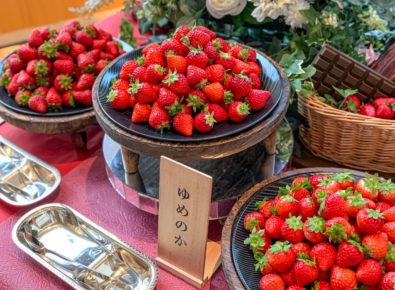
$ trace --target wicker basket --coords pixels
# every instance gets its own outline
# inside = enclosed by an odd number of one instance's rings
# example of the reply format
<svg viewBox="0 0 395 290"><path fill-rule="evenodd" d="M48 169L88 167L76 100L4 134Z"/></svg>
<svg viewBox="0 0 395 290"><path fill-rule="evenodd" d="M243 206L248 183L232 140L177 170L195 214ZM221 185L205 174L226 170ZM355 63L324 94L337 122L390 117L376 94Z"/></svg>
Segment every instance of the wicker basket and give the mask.
<svg viewBox="0 0 395 290"><path fill-rule="evenodd" d="M342 165L363 170L379 171L390 173L395 173L395 120L385 120L352 113L337 109L323 102L317 97L306 98L299 96L298 101L298 110L306 120L306 124L300 127L300 138L303 144L315 155ZM314 62L317 69L317 76L313 80L319 93L333 93L332 86L347 88L360 89L360 97L364 99L368 96L364 91L369 83L366 78L376 78L380 77L374 71L358 63L331 47L324 47ZM376 97L384 95L395 95L395 86L390 80L382 79L377 85L371 85L372 92L371 96ZM352 62L352 67L345 70L342 78L336 78L332 71L338 69L340 59ZM352 77L352 72L357 65L359 70L365 70L362 76L355 85L347 84L346 80ZM324 70L319 66L325 61L329 63L328 50L331 55L330 65ZM385 87L381 86L385 81Z"/></svg>

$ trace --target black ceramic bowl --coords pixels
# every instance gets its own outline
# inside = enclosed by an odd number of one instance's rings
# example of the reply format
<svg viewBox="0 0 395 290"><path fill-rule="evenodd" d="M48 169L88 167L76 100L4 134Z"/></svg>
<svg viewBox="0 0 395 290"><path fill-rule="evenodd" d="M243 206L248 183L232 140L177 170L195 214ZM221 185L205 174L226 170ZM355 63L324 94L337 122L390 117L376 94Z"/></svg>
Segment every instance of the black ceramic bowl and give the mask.
<svg viewBox="0 0 395 290"><path fill-rule="evenodd" d="M118 126L133 134L161 141L180 142L198 142L211 140L228 136L239 133L250 128L259 122L264 121L270 114L281 98L289 98L288 90L284 89L288 86L288 80L277 64L267 56L257 50L257 59L262 71L261 80L262 88L271 92L271 97L268 101L263 109L257 112L253 112L244 122L238 123L227 122L216 124L211 132L203 134L194 131L193 137L185 137L171 130L166 131L161 135L159 131L152 128L147 124L133 124L130 119L131 115L131 110L125 110L121 111L113 109L107 101L107 96L111 87L111 80L119 77L119 72L123 64L129 60L135 59L142 55L142 48L128 53L119 57L108 67L101 73L96 81L99 82L98 89L93 91L93 97L98 99L100 109Z"/></svg>

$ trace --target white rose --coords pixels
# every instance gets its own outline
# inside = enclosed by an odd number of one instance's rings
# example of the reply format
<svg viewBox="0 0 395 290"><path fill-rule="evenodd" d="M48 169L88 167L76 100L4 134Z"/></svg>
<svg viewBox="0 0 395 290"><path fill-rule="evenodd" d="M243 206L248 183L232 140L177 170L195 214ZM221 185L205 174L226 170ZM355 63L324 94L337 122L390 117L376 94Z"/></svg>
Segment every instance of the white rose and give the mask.
<svg viewBox="0 0 395 290"><path fill-rule="evenodd" d="M214 18L218 19L222 18L226 15L232 15L232 16L240 14L246 6L247 0L206 0L206 6L208 11Z"/></svg>

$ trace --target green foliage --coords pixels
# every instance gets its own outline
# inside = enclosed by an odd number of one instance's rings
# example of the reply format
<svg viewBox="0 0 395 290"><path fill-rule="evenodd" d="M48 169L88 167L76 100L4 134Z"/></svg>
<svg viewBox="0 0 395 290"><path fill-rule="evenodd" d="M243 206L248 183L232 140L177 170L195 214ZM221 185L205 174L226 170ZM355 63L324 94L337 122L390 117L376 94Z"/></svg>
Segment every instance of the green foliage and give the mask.
<svg viewBox="0 0 395 290"><path fill-rule="evenodd" d="M121 21L120 34L120 39L131 45L132 47L136 48L137 44L137 42L133 35L133 32L134 26L132 22L128 21L124 18L123 17Z"/></svg>

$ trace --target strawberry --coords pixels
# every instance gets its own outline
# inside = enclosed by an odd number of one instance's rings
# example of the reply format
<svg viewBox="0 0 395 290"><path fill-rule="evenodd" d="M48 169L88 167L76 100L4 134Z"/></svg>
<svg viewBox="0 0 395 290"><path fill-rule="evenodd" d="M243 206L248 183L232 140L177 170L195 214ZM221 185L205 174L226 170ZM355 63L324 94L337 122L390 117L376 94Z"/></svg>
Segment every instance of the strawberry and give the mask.
<svg viewBox="0 0 395 290"><path fill-rule="evenodd" d="M273 268L275 270L280 273L286 272L292 268L294 264L296 259L296 255L295 254L291 249L292 245L288 242L287 241L283 242L277 241L271 246L267 252L267 255L268 261Z"/></svg>
<svg viewBox="0 0 395 290"><path fill-rule="evenodd" d="M151 84L155 84L161 82L164 77L166 73L166 69L161 66L157 64L152 64L147 67L146 74L146 80Z"/></svg>
<svg viewBox="0 0 395 290"><path fill-rule="evenodd" d="M174 55L168 55L166 56L167 62L167 68L172 71L175 71L181 74L185 74L187 72L187 68L188 66L186 58L182 57L184 56Z"/></svg>
<svg viewBox="0 0 395 290"><path fill-rule="evenodd" d="M161 133L162 133L164 129L169 129L170 117L165 109L162 108L159 104L155 102L152 107L151 113L149 117L149 125L153 128L161 131Z"/></svg>
<svg viewBox="0 0 395 290"><path fill-rule="evenodd" d="M203 91L207 98L210 102L217 103L221 102L224 98L224 89L221 83L217 82L213 83L211 83L203 87Z"/></svg>
<svg viewBox="0 0 395 290"><path fill-rule="evenodd" d="M132 113L131 120L134 123L144 123L148 122L151 111L151 106L148 104L136 103L136 105L135 105Z"/></svg>
<svg viewBox="0 0 395 290"><path fill-rule="evenodd" d="M235 74L240 74L248 76L251 72L250 70L250 66L246 63L240 60L236 59L235 58L235 63L232 69L232 72Z"/></svg>
<svg viewBox="0 0 395 290"><path fill-rule="evenodd" d="M160 48L154 48L149 50L148 50L145 56L145 61L144 65L147 67L152 64L158 64L162 66L163 67L165 67L166 62L165 57L163 53ZM169 54L167 57L170 56Z"/></svg>
<svg viewBox="0 0 395 290"><path fill-rule="evenodd" d="M335 217L330 219L325 222L325 234L331 243L332 242L340 242L346 240L350 237L352 229L351 225L349 224L347 220L341 217Z"/></svg>
<svg viewBox="0 0 395 290"><path fill-rule="evenodd" d="M73 58L67 53L62 51L58 51L56 55L55 60L66 60L73 61Z"/></svg>
<svg viewBox="0 0 395 290"><path fill-rule="evenodd" d="M77 59L78 55L86 52L85 46L77 42L72 41L70 48L69 53L74 59Z"/></svg>
<svg viewBox="0 0 395 290"><path fill-rule="evenodd" d="M27 90L20 90L16 93L15 97L15 101L19 106L26 107L28 106L29 99L30 99L32 94L31 91Z"/></svg>
<svg viewBox="0 0 395 290"><path fill-rule="evenodd" d="M255 265L255 270L257 271L259 270L262 274L263 275L269 274L274 272L273 268L271 267L267 259L267 255L264 254L258 251L254 253L254 257L257 262Z"/></svg>
<svg viewBox="0 0 395 290"><path fill-rule="evenodd" d="M283 281L279 275L275 274L267 274L260 279L260 288L266 290L284 290L285 288L284 282Z"/></svg>
<svg viewBox="0 0 395 290"><path fill-rule="evenodd" d="M96 49L100 50L100 51L104 49L106 45L106 41L103 39L94 39L93 42L92 49Z"/></svg>
<svg viewBox="0 0 395 290"><path fill-rule="evenodd" d="M308 180L309 182L313 188L314 189L318 188L320 183L325 179L325 176L318 174L314 174L310 176L309 175Z"/></svg>
<svg viewBox="0 0 395 290"><path fill-rule="evenodd" d="M224 78L225 70L223 66L219 64L215 64L211 65L206 68L206 72L208 80L213 83L216 82L222 82Z"/></svg>
<svg viewBox="0 0 395 290"><path fill-rule="evenodd" d="M49 39L55 37L57 32L55 32L57 31L48 27L46 27L40 30L41 36L42 36L44 41Z"/></svg>
<svg viewBox="0 0 395 290"><path fill-rule="evenodd" d="M68 75L64 75L60 74L61 75L57 75L54 81L54 88L60 93L66 92L66 91L71 89L72 79L72 77Z"/></svg>
<svg viewBox="0 0 395 290"><path fill-rule="evenodd" d="M284 219L285 219L291 215L293 216L297 216L299 210L299 206L297 200L290 195L285 195L280 197L276 204L276 210L280 217Z"/></svg>
<svg viewBox="0 0 395 290"><path fill-rule="evenodd" d="M75 102L74 97L72 93L72 91L68 91L62 94L62 104L67 107L75 107Z"/></svg>
<svg viewBox="0 0 395 290"><path fill-rule="evenodd" d="M350 187L354 187L354 180L350 174L350 172L346 172L348 171L344 172L338 173L333 176L333 179L339 183L339 185L340 189L344 189L344 190Z"/></svg>
<svg viewBox="0 0 395 290"><path fill-rule="evenodd" d="M90 34L83 30L80 30L75 33L75 40L76 42L81 44L84 45L85 48L91 48L93 45L93 38Z"/></svg>
<svg viewBox="0 0 395 290"><path fill-rule="evenodd" d="M367 248L369 256L377 260L384 259L387 253L388 249L388 238L387 234L381 232L375 234L365 235L362 240L362 245L366 248Z"/></svg>
<svg viewBox="0 0 395 290"><path fill-rule="evenodd" d="M58 50L56 46L52 41L48 40L47 41L43 41L45 42L38 48L38 57L42 59L46 58L51 59L57 58L56 57L58 53ZM35 56L34 58L36 58Z"/></svg>
<svg viewBox="0 0 395 290"><path fill-rule="evenodd" d="M395 287L395 272L387 272L383 277L380 283L379 289L382 290L393 290Z"/></svg>
<svg viewBox="0 0 395 290"><path fill-rule="evenodd" d="M110 102L111 106L115 109L128 109L130 106L130 102L129 97L130 97L129 93L125 90L116 90L112 89L109 93L107 97L107 101Z"/></svg>
<svg viewBox="0 0 395 290"><path fill-rule="evenodd" d="M107 61L111 61L116 58L111 54L107 53L106 53L102 51L101 50L99 57L100 59L109 60Z"/></svg>
<svg viewBox="0 0 395 290"><path fill-rule="evenodd" d="M20 60L27 63L29 61L37 58L37 52L34 48L30 47L26 44L21 46L16 50L17 55L19 56Z"/></svg>
<svg viewBox="0 0 395 290"><path fill-rule="evenodd" d="M106 53L110 54L115 57L117 57L119 54L119 49L117 44L113 41L108 41L110 42L106 42L106 44L104 50Z"/></svg>
<svg viewBox="0 0 395 290"><path fill-rule="evenodd" d="M58 74L68 75L72 76L75 68L74 63L72 60L57 60L52 64L54 65L54 69L57 75Z"/></svg>
<svg viewBox="0 0 395 290"><path fill-rule="evenodd" d="M52 65L50 62L43 60L30 60L28 64L26 70L29 74L33 76L33 75L42 76L46 76L50 73L52 69Z"/></svg>
<svg viewBox="0 0 395 290"><path fill-rule="evenodd" d="M354 217L356 217L358 212L362 209L367 207L368 202L366 198L365 200L360 193L356 192L354 192L354 194L348 196L346 202L346 212L349 216Z"/></svg>
<svg viewBox="0 0 395 290"><path fill-rule="evenodd" d="M151 43L142 48L142 54L145 56L149 51L157 49L160 49L160 47L159 43Z"/></svg>
<svg viewBox="0 0 395 290"><path fill-rule="evenodd" d="M49 90L45 97L45 99L48 105L48 110L56 112L61 110L62 104L62 97L53 87L49 89Z"/></svg>
<svg viewBox="0 0 395 290"><path fill-rule="evenodd" d="M39 113L45 113L47 110L47 104L44 97L39 95L35 95L30 98L28 102L28 107L32 110Z"/></svg>
<svg viewBox="0 0 395 290"><path fill-rule="evenodd" d="M380 201L376 203L376 209L381 211L383 213L391 207L390 205L384 202L380 202Z"/></svg>
<svg viewBox="0 0 395 290"><path fill-rule="evenodd" d="M192 65L203 69L207 66L209 59L206 53L200 49L191 49L189 53L188 53L186 57L187 63L188 65Z"/></svg>
<svg viewBox="0 0 395 290"><path fill-rule="evenodd" d="M152 103L156 101L158 97L155 91L149 83L136 81L137 82L131 83L130 88L128 92L135 97L137 102L142 103Z"/></svg>
<svg viewBox="0 0 395 290"><path fill-rule="evenodd" d="M395 206L393 206L383 212L383 214L387 222L390 222L395 221Z"/></svg>
<svg viewBox="0 0 395 290"><path fill-rule="evenodd" d="M92 74L86 73L85 73L80 76L76 85L76 89L78 90L82 90L91 89L93 86L95 79L95 78Z"/></svg>
<svg viewBox="0 0 395 290"><path fill-rule="evenodd" d="M15 95L18 91L20 86L18 81L19 75L19 73L17 73L8 81L7 90L10 95ZM3 78L2 81L4 81Z"/></svg>
<svg viewBox="0 0 395 290"><path fill-rule="evenodd" d="M387 234L388 238L391 243L395 243L395 222L390 222L383 225L382 231Z"/></svg>
<svg viewBox="0 0 395 290"><path fill-rule="evenodd" d="M235 64L235 60L231 55L230 53L226 53L221 51L219 53L219 57L217 58L215 63L217 64L221 64L225 69L226 70L232 70L232 69Z"/></svg>
<svg viewBox="0 0 395 290"><path fill-rule="evenodd" d="M73 91L74 100L81 104L85 106L91 106L92 104L92 93L91 89L84 89L86 90L77 91Z"/></svg>
<svg viewBox="0 0 395 290"><path fill-rule="evenodd" d="M331 272L330 279L330 285L332 290L352 290L356 287L358 282L354 271L349 269L340 267L338 266L334 266Z"/></svg>
<svg viewBox="0 0 395 290"><path fill-rule="evenodd" d="M136 82L137 80L141 82L145 82L146 80L146 76L147 68L143 67L137 67L133 72L130 77L130 81L132 82Z"/></svg>
<svg viewBox="0 0 395 290"><path fill-rule="evenodd" d="M122 79L118 79L113 82L112 89L115 90L128 90L130 87L130 83L127 81Z"/></svg>
<svg viewBox="0 0 395 290"><path fill-rule="evenodd" d="M198 114L197 114L194 119L194 128L198 131L202 133L206 133L211 131L213 129L215 121L213 114L213 113L206 112L202 112Z"/></svg>
<svg viewBox="0 0 395 290"><path fill-rule="evenodd" d="M372 103L375 107L377 107L382 104L394 104L395 102L395 98L385 97L378 97L380 98L376 98Z"/></svg>
<svg viewBox="0 0 395 290"><path fill-rule="evenodd" d="M180 40L183 42L188 45L188 44L195 48L196 48L200 47L198 46L205 47L208 42L210 41L210 37L207 33L197 29L194 29L186 34L186 37L184 37Z"/></svg>
<svg viewBox="0 0 395 290"><path fill-rule="evenodd" d="M174 33L173 38L174 40L181 41L182 36L187 35L190 30L189 29L186 25L181 25L183 26L179 26Z"/></svg>
<svg viewBox="0 0 395 290"><path fill-rule="evenodd" d="M134 96L130 96L129 98L129 102L130 108L134 108L137 103L136 98Z"/></svg>
<svg viewBox="0 0 395 290"><path fill-rule="evenodd" d="M208 28L204 26L196 26L195 29L198 30L202 31L206 33L210 36L210 40L214 39L215 37L216 39L216 33Z"/></svg>
<svg viewBox="0 0 395 290"><path fill-rule="evenodd" d="M175 55L181 55L181 45L179 41L172 39L166 39L161 43L160 48L163 54L166 55L170 54Z"/></svg>
<svg viewBox="0 0 395 290"><path fill-rule="evenodd" d="M109 62L109 61L101 59L96 63L95 72L96 75L100 74L101 71L106 67Z"/></svg>
<svg viewBox="0 0 395 290"><path fill-rule="evenodd" d="M241 75L235 75L232 80L231 85L231 89L234 95L235 100L239 101L244 97L248 95L252 89L252 86L250 80L247 76ZM256 101L257 100L255 100L254 105Z"/></svg>
<svg viewBox="0 0 395 290"><path fill-rule="evenodd" d="M227 73L226 73L224 77L224 88L227 90L231 90L231 86L233 78L233 76Z"/></svg>
<svg viewBox="0 0 395 290"><path fill-rule="evenodd" d="M388 272L393 271L391 272L395 271L395 248L393 244L389 244L389 249L385 257L384 262L384 266L386 271Z"/></svg>
<svg viewBox="0 0 395 290"><path fill-rule="evenodd" d="M258 75L254 73L251 73L247 76L250 78L253 90L254 89L261 89L261 81Z"/></svg>
<svg viewBox="0 0 395 290"><path fill-rule="evenodd" d="M255 227L253 228L252 228L251 232L248 237L244 240L244 244L249 246L251 250L252 250L254 254L258 252L262 253L266 253L266 252L270 247L272 243L270 237L266 234L264 230Z"/></svg>
<svg viewBox="0 0 395 290"><path fill-rule="evenodd" d="M94 60L96 62L100 60L101 58L101 51L98 49L93 49L91 50L85 54L91 56Z"/></svg>
<svg viewBox="0 0 395 290"><path fill-rule="evenodd" d="M206 46L204 47L203 51L205 52L209 59L213 60L215 61L219 56L219 54L217 50L212 42L208 42Z"/></svg>
<svg viewBox="0 0 395 290"><path fill-rule="evenodd" d="M16 54L12 54L9 58L9 67L11 71L13 74L17 73L22 70L25 69L26 64L22 61L21 60ZM27 68L26 67L26 71L30 74ZM33 59L32 61L34 61Z"/></svg>
<svg viewBox="0 0 395 290"><path fill-rule="evenodd" d="M364 259L364 250L360 243L356 242L352 240L348 240L350 241L343 242L339 245L338 249L337 258L337 265L341 267L352 267L357 265L363 261Z"/></svg>
<svg viewBox="0 0 395 290"><path fill-rule="evenodd" d="M290 271L282 273L279 274L283 281L286 286L290 286L296 284L295 274L293 268ZM288 287L287 289L289 289Z"/></svg>
<svg viewBox="0 0 395 290"><path fill-rule="evenodd" d="M362 262L358 267L356 271L356 276L358 280L362 283L367 286L376 286L381 280L382 276L381 271L382 273L381 265L376 261L372 259L367 259Z"/></svg>
<svg viewBox="0 0 395 290"><path fill-rule="evenodd" d="M332 193L332 194L327 195L320 204L319 215L328 220L334 217L342 217L346 216L346 202L343 198L343 197L336 193Z"/></svg>
<svg viewBox="0 0 395 290"><path fill-rule="evenodd" d="M27 72L23 70L18 73L18 78L17 80L19 87L26 88L31 88L33 85L34 87L35 82L34 78L27 73Z"/></svg>
<svg viewBox="0 0 395 290"><path fill-rule="evenodd" d="M350 95L346 97L341 105L341 108L348 111L357 113L360 107L361 103L361 102L359 98L355 95Z"/></svg>
<svg viewBox="0 0 395 290"><path fill-rule="evenodd" d="M243 102L235 101L229 105L228 110L229 119L234 122L240 122L246 119L250 113L250 109L248 104Z"/></svg>
<svg viewBox="0 0 395 290"><path fill-rule="evenodd" d="M380 185L378 176L377 174L373 176L366 175L366 177L365 178L361 178L356 184L354 190L362 194L363 197L373 200L376 200L378 196Z"/></svg>
<svg viewBox="0 0 395 290"><path fill-rule="evenodd" d="M386 203L392 206L393 205L395 205L395 183L394 183L389 179L390 180L383 181L380 186L378 200Z"/></svg>
<svg viewBox="0 0 395 290"><path fill-rule="evenodd" d="M357 219L357 223L358 229L360 233L369 234L373 234L377 232L381 231L384 225L384 217L382 213L378 210L368 209L366 208L359 211L356 218Z"/></svg>
<svg viewBox="0 0 395 290"><path fill-rule="evenodd" d="M302 253L304 253L308 255L310 254L310 247L307 243L303 242L298 242L300 243L297 243L292 246L292 250L295 254L297 256Z"/></svg>
<svg viewBox="0 0 395 290"><path fill-rule="evenodd" d="M247 99L251 109L255 111L262 109L265 105L267 101L270 97L270 92L268 91L253 89L248 93L247 98Z"/></svg>
<svg viewBox="0 0 395 290"><path fill-rule="evenodd" d="M316 216L312 216L314 217L309 217L305 222L303 226L303 230L305 238L309 241L315 244L321 242L325 240L324 234L323 236L324 230L325 221L323 218Z"/></svg>
<svg viewBox="0 0 395 290"><path fill-rule="evenodd" d="M274 206L274 200L269 200L265 199L257 203L258 209L259 207L259 211L264 217L266 219L272 216L271 208L275 207Z"/></svg>
<svg viewBox="0 0 395 290"><path fill-rule="evenodd" d="M93 72L95 67L95 61L92 55L90 55L87 53L81 53L83 54L79 54L77 58L77 67L83 72Z"/></svg>
<svg viewBox="0 0 395 290"><path fill-rule="evenodd" d="M191 107L193 110L193 112L196 112L197 110L202 108L206 102L206 98L205 94L201 91L197 90L191 90L186 100L187 102L187 106Z"/></svg>
<svg viewBox="0 0 395 290"><path fill-rule="evenodd" d="M299 214L301 215L302 221L306 221L307 218L312 217L316 215L318 211L318 208L313 201L311 197L307 197L302 199L299 201Z"/></svg>
<svg viewBox="0 0 395 290"><path fill-rule="evenodd" d="M319 187L330 193L334 193L340 190L341 189L340 186L339 182L334 179L334 177L325 176L327 177L322 178L324 179L319 183Z"/></svg>
<svg viewBox="0 0 395 290"><path fill-rule="evenodd" d="M301 216L295 217L297 216L290 216L290 217L286 219L282 226L281 230L281 234L284 239L289 241L290 242L295 244L300 242L304 239L303 228L303 223L301 220Z"/></svg>
<svg viewBox="0 0 395 290"><path fill-rule="evenodd" d="M72 38L69 32L63 31L57 35L57 36L55 40L55 44L58 49L64 51L68 52L69 51L72 44Z"/></svg>
<svg viewBox="0 0 395 290"><path fill-rule="evenodd" d="M225 41L224 39L218 37L214 39L213 38L212 42L215 48L219 51L226 52L230 52L231 48L230 44Z"/></svg>
<svg viewBox="0 0 395 290"><path fill-rule="evenodd" d="M228 114L226 110L219 105L214 103L210 103L207 105L208 111L209 113L213 113L214 118L218 124L225 121L228 120Z"/></svg>
<svg viewBox="0 0 395 290"><path fill-rule="evenodd" d="M33 30L30 35L28 39L28 43L30 47L36 48L40 46L44 41L44 39L39 29L33 29Z"/></svg>
<svg viewBox="0 0 395 290"><path fill-rule="evenodd" d="M285 221L278 216L270 216L266 221L265 226L265 230L271 238L276 239L280 239L282 236L281 229L284 222Z"/></svg>
<svg viewBox="0 0 395 290"><path fill-rule="evenodd" d="M335 247L328 243L324 242L323 243L319 243L313 246L310 252L310 257L311 259L316 261L318 270L324 272L332 268L336 262L337 252L335 248Z"/></svg>
<svg viewBox="0 0 395 290"><path fill-rule="evenodd" d="M387 104L379 104L381 105L377 106L376 112L376 116L377 118L388 119L392 119L395 117L395 113L394 108Z"/></svg>
<svg viewBox="0 0 395 290"><path fill-rule="evenodd" d="M101 29L96 29L97 38L99 39L103 39L107 41L111 41L112 39L112 35L109 33Z"/></svg>
<svg viewBox="0 0 395 290"><path fill-rule="evenodd" d="M327 282L320 281L316 281L314 284L314 288L313 286L312 290L331 290L330 284Z"/></svg>
<svg viewBox="0 0 395 290"><path fill-rule="evenodd" d="M162 83L164 87L171 90L175 93L179 95L183 95L188 94L190 90L189 85L187 79L184 75L180 74L175 71L174 72L170 71L163 80Z"/></svg>
<svg viewBox="0 0 395 290"><path fill-rule="evenodd" d="M207 74L205 70L199 67L193 65L189 65L187 69L187 80L190 87L203 87L207 82Z"/></svg>
<svg viewBox="0 0 395 290"><path fill-rule="evenodd" d="M360 114L372 117L376 117L376 108L371 104L366 104L362 106L360 110Z"/></svg>
<svg viewBox="0 0 395 290"><path fill-rule="evenodd" d="M190 114L184 113L180 113L175 116L173 120L173 128L179 133L183 135L188 137L192 136L193 128L193 118Z"/></svg>
<svg viewBox="0 0 395 290"><path fill-rule="evenodd" d="M177 101L179 101L179 99L178 95L167 89L162 87L159 92L158 103L162 108L167 108L165 107L171 106Z"/></svg>
<svg viewBox="0 0 395 290"><path fill-rule="evenodd" d="M295 275L297 285L302 286L312 283L317 279L318 275L318 271L316 267L316 263L310 259L309 258L307 254L301 254L298 258L293 268Z"/></svg>

